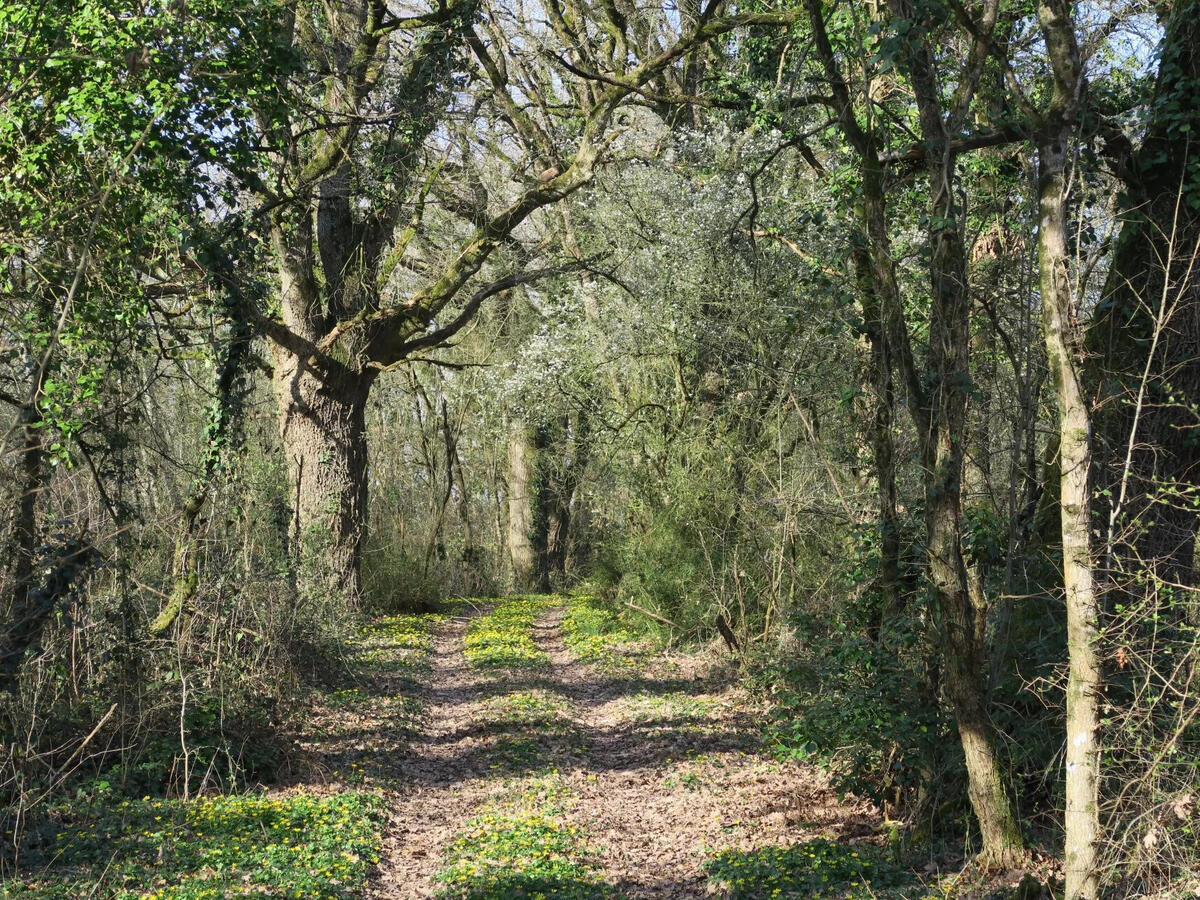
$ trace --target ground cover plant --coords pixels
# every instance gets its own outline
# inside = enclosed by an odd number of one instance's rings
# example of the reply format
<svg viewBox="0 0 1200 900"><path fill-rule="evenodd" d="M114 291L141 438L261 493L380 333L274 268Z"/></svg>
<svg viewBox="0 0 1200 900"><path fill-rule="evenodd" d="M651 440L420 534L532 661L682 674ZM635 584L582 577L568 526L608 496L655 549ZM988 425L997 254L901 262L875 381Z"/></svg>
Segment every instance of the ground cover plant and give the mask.
<svg viewBox="0 0 1200 900"><path fill-rule="evenodd" d="M913 877L898 865L883 858L876 847L836 843L822 838L786 847L766 847L750 851L727 850L710 857L704 865L712 885L732 900L803 900L874 900L920 896L913 893Z"/></svg>
<svg viewBox="0 0 1200 900"><path fill-rule="evenodd" d="M562 699L544 690L516 691L490 699L479 714L479 720L500 728L517 728L549 730L567 723L567 707Z"/></svg>
<svg viewBox="0 0 1200 900"><path fill-rule="evenodd" d="M417 731L423 705L413 691L429 672L433 630L444 618L439 614L417 614L380 618L363 627L358 638L347 647L348 677L354 685L314 690L308 715L296 725L310 758L293 760L322 784L322 792L256 793L207 796L190 800L123 797L105 780L86 802L66 803L52 810L48 825L57 830L52 846L43 853L43 872L27 880L6 882L5 897L70 897L82 892L113 898L195 898L266 894L283 897L327 898L358 897L379 856L384 815L381 795L360 790L329 793L323 782L356 786L382 779L381 764Z"/></svg>
<svg viewBox="0 0 1200 900"><path fill-rule="evenodd" d="M545 665L549 658L537 646L532 635L532 630L537 619L551 601L541 597L522 596L502 601L487 613L472 622L464 639L466 659L479 668L499 670L515 668L534 668Z"/></svg>
<svg viewBox="0 0 1200 900"><path fill-rule="evenodd" d="M531 690L516 690L490 698L481 704L473 718L492 740L491 747L495 760L490 767L495 771L535 773L549 767L553 751L563 751L577 746L580 740L578 729L570 717L570 705L564 697L544 688Z"/></svg>
<svg viewBox="0 0 1200 900"><path fill-rule="evenodd" d="M636 668L639 641L644 641L645 636L636 632L620 614L591 595L578 595L570 598L562 625L563 640L577 660L609 670Z"/></svg>
<svg viewBox="0 0 1200 900"><path fill-rule="evenodd" d="M300 781L337 782L358 786L383 787L391 783L408 743L418 734L426 709L421 695L431 675L435 632L447 619L447 613L423 613L380 617L361 627L355 639L347 646L347 667L332 674L331 683L311 691L305 716L293 726L301 753L289 762L300 773Z"/></svg>
<svg viewBox="0 0 1200 900"><path fill-rule="evenodd" d="M692 724L703 724L716 707L714 700L696 698L679 691L656 692L650 691L640 691L629 698L628 703L630 714L637 719L648 721L659 719L675 720Z"/></svg>
<svg viewBox="0 0 1200 900"><path fill-rule="evenodd" d="M436 613L384 616L363 627L360 635L351 646L351 662L359 677L369 678L373 675L384 674L394 684L398 678L416 682L427 672L432 644L431 630L444 620L444 614Z"/></svg>
<svg viewBox="0 0 1200 900"><path fill-rule="evenodd" d="M192 800L170 799L118 800L108 795L83 811L72 805L61 810L61 829L55 836L45 872L5 882L2 896L32 900L86 896L110 897L116 900L192 900L232 896L261 896L347 899L361 896L369 871L379 861L384 805L379 794L346 791L323 796L298 792L278 795L242 794Z"/></svg>
<svg viewBox="0 0 1200 900"><path fill-rule="evenodd" d="M497 804L470 821L455 836L446 851L443 868L435 878L442 885L436 896L450 900L499 900L516 897L542 898L561 900L598 900L614 896L599 879L583 829L565 820L560 806L565 793L551 780L512 799Z"/></svg>

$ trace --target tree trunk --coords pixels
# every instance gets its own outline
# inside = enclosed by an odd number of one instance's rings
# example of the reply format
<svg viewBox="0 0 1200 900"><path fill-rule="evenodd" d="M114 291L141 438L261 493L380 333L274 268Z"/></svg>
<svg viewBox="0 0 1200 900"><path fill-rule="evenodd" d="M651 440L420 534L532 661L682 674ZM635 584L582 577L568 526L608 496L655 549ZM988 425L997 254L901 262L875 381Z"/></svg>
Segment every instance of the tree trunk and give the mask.
<svg viewBox="0 0 1200 900"><path fill-rule="evenodd" d="M195 596L199 584L200 514L210 494L220 468L225 447L236 442L234 433L241 429L241 403L246 387L243 377L246 359L250 351L250 334L248 329L233 319L227 347L218 355L214 402L209 411L200 463L201 475L195 482L181 509L181 527L176 539L171 574L171 591L167 604L149 626L149 633L154 636L162 635L179 619ZM230 312L236 313L242 302L241 296L231 296Z"/></svg>
<svg viewBox="0 0 1200 900"><path fill-rule="evenodd" d="M537 468L538 464L536 431L519 424L512 432L509 445L507 486L508 528L508 544L513 573L514 588L519 591L541 590L537 546L539 542L536 533Z"/></svg>
<svg viewBox="0 0 1200 900"><path fill-rule="evenodd" d="M971 381L969 363L971 309L963 234L965 212L957 205L956 162L950 135L970 106L959 97L948 127L931 44L921 39L905 46L922 135L929 149L926 159L930 194L929 221L931 296L928 367L935 379L926 397L926 414L917 417L925 476L925 521L935 617L939 620L945 669L945 686L956 715L968 773L970 800L980 826L982 845L980 860L985 867L1008 868L1021 863L1025 849L1013 802L1005 788L981 678L982 659L977 610L971 600L962 549L961 494L964 455L962 442ZM891 0L892 11L899 19L919 19L909 0Z"/></svg>
<svg viewBox="0 0 1200 900"><path fill-rule="evenodd" d="M288 467L293 513L291 537L296 553L296 586L301 599L317 601L340 597L357 606L362 600L360 561L367 523L367 450L365 420L366 403L374 377L373 371L355 372L345 368L318 370L307 360L276 344L273 348L275 364L274 384L280 419L280 434Z"/></svg>
<svg viewBox="0 0 1200 900"><path fill-rule="evenodd" d="M471 594L476 594L485 582L482 549L477 546L472 518L470 491L457 445L457 433L449 423L446 399L442 399L442 422L447 455L447 473L448 491L457 491L457 506L464 533L464 543L461 559L466 589Z"/></svg>
<svg viewBox="0 0 1200 900"><path fill-rule="evenodd" d="M970 802L980 825L983 844L980 860L986 866L1010 866L1024 857L1024 844L1012 801L1004 787L982 686L976 609L970 599L961 543L962 438L970 380L968 363L970 308L961 210L955 206L955 159L942 106L943 95L928 42L915 38L904 46L925 144L931 200L929 221L931 294L928 356L924 372L916 365L895 273L886 218L885 174L879 159L876 137L857 120L850 92L825 28L823 7L819 0L806 0L815 46L827 74L841 128L859 157L863 210L874 289L879 301L883 338L900 373L920 445L925 484L925 518L932 612L940 628L946 690L955 712L967 766ZM907 0L890 0L889 7L898 20L920 20ZM961 119L971 95L965 98L952 118Z"/></svg>
<svg viewBox="0 0 1200 900"><path fill-rule="evenodd" d="M36 402L22 407L19 414L19 431L21 435L19 493L7 543L6 604L8 615L0 651L0 681L6 690L15 690L17 674L26 651L36 640L52 610L49 606L37 603L34 597L34 573L39 537L37 518L38 500L47 487L50 472L45 460L44 432Z"/></svg>
<svg viewBox="0 0 1200 900"><path fill-rule="evenodd" d="M566 571L573 498L578 484L583 449L577 444L571 459L552 460L548 450L553 446L565 457L565 442L571 438L569 418L564 415L560 420L535 426L519 425L511 435L509 449L508 519L509 545L516 589L548 592ZM581 437L577 432L574 436L577 443Z"/></svg>
<svg viewBox="0 0 1200 900"><path fill-rule="evenodd" d="M958 428L942 428L932 464L926 461L926 524L929 569L936 615L939 620L945 690L955 715L968 776L968 795L979 825L982 847L979 859L986 868L1006 868L1016 866L1024 855L1024 842L995 751L996 736L987 711L986 695L981 678L981 658L976 610L969 595L966 565L961 552L961 511L959 486L962 472L961 419Z"/></svg>
<svg viewBox="0 0 1200 900"><path fill-rule="evenodd" d="M19 431L21 435L19 494L11 528L8 551L9 567L10 601L14 610L20 607L31 586L38 539L37 518L37 504L48 483L49 468L45 463L44 431L36 403L31 403L21 409L19 417Z"/></svg>
<svg viewBox="0 0 1200 900"><path fill-rule="evenodd" d="M882 303L874 271L868 236L867 208L865 203L860 223L863 233L856 238L852 253L868 345L863 380L870 399L870 407L863 419L875 470L880 561L878 583L880 597L866 628L872 640L879 638L883 626L902 611L904 603L901 583L900 560L901 545L897 501L895 451L892 433L894 408L896 399Z"/></svg>
<svg viewBox="0 0 1200 900"><path fill-rule="evenodd" d="M554 455L542 453L539 460L538 499L539 521L544 522L544 548L539 561L544 583L552 587L556 579L560 581L565 578L570 550L574 502L587 456L588 426L586 412L581 410L573 424L569 415L563 415L554 424L543 429L542 448L556 447Z"/></svg>
<svg viewBox="0 0 1200 900"><path fill-rule="evenodd" d="M571 516L569 497L561 494L556 490L542 492L540 499L541 514L546 524L545 531L545 550L539 561L542 582L548 587L553 585L555 577L560 577L565 574Z"/></svg>
<svg viewBox="0 0 1200 900"><path fill-rule="evenodd" d="M1082 87L1081 67L1069 0L1043 0L1037 8L1054 76L1054 90L1039 147L1039 252L1040 284L1047 355L1059 411L1059 498L1069 662L1067 691L1066 752L1065 874L1067 900L1096 900L1098 890L1099 695L1102 685L1096 644L1099 630L1090 536L1091 500L1091 415L1079 378L1080 338L1072 323L1078 321L1068 266L1067 220L1068 210L1067 160L1077 141L1078 98Z"/></svg>

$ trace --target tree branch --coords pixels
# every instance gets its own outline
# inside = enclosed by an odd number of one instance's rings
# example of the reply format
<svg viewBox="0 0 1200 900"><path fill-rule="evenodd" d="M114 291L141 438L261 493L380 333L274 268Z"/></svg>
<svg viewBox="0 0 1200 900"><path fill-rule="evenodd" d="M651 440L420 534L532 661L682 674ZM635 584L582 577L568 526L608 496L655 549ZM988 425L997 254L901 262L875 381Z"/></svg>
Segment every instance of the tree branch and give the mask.
<svg viewBox="0 0 1200 900"><path fill-rule="evenodd" d="M445 326L414 340L403 343L398 349L401 358L405 358L415 352L439 346L459 332L474 316L485 301L491 297L517 286L530 283L546 277L584 269L580 263L572 263L567 265L540 269L509 276L494 282L475 292L459 314Z"/></svg>

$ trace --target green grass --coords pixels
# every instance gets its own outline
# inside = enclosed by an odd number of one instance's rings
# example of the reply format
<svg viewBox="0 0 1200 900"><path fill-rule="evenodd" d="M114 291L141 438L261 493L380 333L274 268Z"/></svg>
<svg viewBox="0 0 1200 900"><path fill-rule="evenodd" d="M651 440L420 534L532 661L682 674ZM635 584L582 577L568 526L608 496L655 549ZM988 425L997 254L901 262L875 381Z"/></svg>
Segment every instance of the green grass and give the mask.
<svg viewBox="0 0 1200 900"><path fill-rule="evenodd" d="M467 823L446 851L443 868L436 878L442 885L436 896L445 900L507 900L518 897L564 900L596 900L613 897L611 891L599 880L582 832L578 827L562 820L560 811L551 798L527 793L515 803L499 806Z"/></svg>
<svg viewBox="0 0 1200 900"><path fill-rule="evenodd" d="M532 637L532 629L539 615L553 602L553 598L531 597L519 597L504 601L487 614L474 620L468 628L464 640L464 654L469 662L478 668L498 670L538 668L549 663L547 655L538 648Z"/></svg>
<svg viewBox="0 0 1200 900"><path fill-rule="evenodd" d="M93 806L86 817L69 823L58 833L46 872L7 882L0 891L4 898L77 898L81 896L111 897L115 900L181 900L241 896L336 899L360 897L371 867L378 862L384 818L382 798L372 793L350 792L324 797L301 793L275 796L248 794L193 800L117 800Z"/></svg>
<svg viewBox="0 0 1200 900"><path fill-rule="evenodd" d="M898 888L913 887L912 877L897 866L881 858L874 849L817 839L787 847L766 847L751 851L727 850L712 857L704 864L711 886L732 900L871 900L904 897Z"/></svg>

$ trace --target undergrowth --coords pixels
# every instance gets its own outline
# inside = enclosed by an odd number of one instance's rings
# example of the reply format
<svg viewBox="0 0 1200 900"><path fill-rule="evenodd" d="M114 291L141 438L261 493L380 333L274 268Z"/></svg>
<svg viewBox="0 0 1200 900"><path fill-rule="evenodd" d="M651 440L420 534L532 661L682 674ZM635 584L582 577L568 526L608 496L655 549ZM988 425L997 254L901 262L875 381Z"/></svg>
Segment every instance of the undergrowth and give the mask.
<svg viewBox="0 0 1200 900"><path fill-rule="evenodd" d="M275 796L248 794L193 800L122 800L100 797L84 808L78 798L57 811L59 830L47 870L5 883L0 896L23 900L65 900L83 895L126 900L191 900L236 896L268 896L339 899L361 896L370 869L379 860L384 803L374 793L348 792L322 798L304 793Z"/></svg>
<svg viewBox="0 0 1200 900"><path fill-rule="evenodd" d="M537 618L553 600L541 597L516 597L502 602L489 613L474 620L467 630L464 640L464 655L472 665L485 669L537 668L548 664L549 657L537 647L532 635L532 630Z"/></svg>
<svg viewBox="0 0 1200 900"><path fill-rule="evenodd" d="M500 803L467 823L457 834L445 853L444 866L435 879L442 885L436 896L445 900L505 900L517 897L536 897L559 900L599 900L613 897L611 891L600 881L581 828L563 820L560 789L552 786L547 790L534 789L507 803Z"/></svg>

